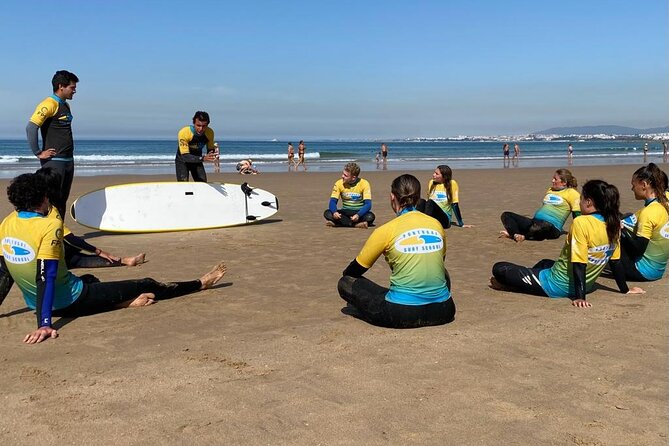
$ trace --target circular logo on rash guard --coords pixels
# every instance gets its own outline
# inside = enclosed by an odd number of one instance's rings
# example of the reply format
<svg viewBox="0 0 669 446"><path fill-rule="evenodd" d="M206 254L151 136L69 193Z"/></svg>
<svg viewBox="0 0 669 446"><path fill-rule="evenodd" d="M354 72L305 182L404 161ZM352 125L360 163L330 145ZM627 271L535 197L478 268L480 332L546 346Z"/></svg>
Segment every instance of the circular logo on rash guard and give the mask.
<svg viewBox="0 0 669 446"><path fill-rule="evenodd" d="M543 202L544 204L553 205L559 205L563 203L564 201L562 197L561 196L549 193L544 198Z"/></svg>
<svg viewBox="0 0 669 446"><path fill-rule="evenodd" d="M402 253L409 254L423 254L441 250L443 248L444 244L441 234L435 230L429 229L414 229L403 233L397 238L394 245L395 249Z"/></svg>
<svg viewBox="0 0 669 446"><path fill-rule="evenodd" d="M23 264L28 263L34 260L36 256L34 250L27 244L21 240L10 237L7 237L2 240L2 249L4 258L10 263L19 264Z"/></svg>
<svg viewBox="0 0 669 446"><path fill-rule="evenodd" d="M669 223L668 221L660 230L660 235L665 239L669 239Z"/></svg>

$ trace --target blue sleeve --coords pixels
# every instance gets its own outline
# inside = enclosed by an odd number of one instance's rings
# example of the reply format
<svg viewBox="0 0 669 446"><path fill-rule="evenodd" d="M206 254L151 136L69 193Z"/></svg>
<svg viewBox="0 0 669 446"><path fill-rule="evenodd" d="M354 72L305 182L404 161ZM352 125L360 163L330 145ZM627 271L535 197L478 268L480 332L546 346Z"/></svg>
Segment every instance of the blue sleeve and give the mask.
<svg viewBox="0 0 669 446"><path fill-rule="evenodd" d="M336 198L331 197L329 203L328 209L333 213L337 211L337 209L338 199Z"/></svg>
<svg viewBox="0 0 669 446"><path fill-rule="evenodd" d="M53 305L55 294L55 285L58 267L58 260L50 260L37 259L37 275L36 279L37 289L37 293L36 312L38 324L38 328L45 327L51 327L51 320Z"/></svg>
<svg viewBox="0 0 669 446"><path fill-rule="evenodd" d="M458 226L462 227L464 225L462 217L458 203L453 203L452 206L457 222Z"/></svg>
<svg viewBox="0 0 669 446"><path fill-rule="evenodd" d="M364 216L366 214L371 210L372 206L372 201L369 199L363 201L363 206L357 213L360 217Z"/></svg>

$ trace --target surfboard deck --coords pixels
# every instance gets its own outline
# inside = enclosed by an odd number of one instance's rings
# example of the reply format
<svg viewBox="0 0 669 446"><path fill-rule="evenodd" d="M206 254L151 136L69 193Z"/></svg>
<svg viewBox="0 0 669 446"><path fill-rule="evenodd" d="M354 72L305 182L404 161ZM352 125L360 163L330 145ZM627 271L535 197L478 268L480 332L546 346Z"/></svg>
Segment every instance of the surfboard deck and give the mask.
<svg viewBox="0 0 669 446"><path fill-rule="evenodd" d="M123 184L111 186L89 192L77 198L70 207L71 216L78 223L91 228L109 232L134 233L167 232L220 228L251 223L270 217L278 211L279 206L277 197L267 191L244 184L186 182L149 182Z"/></svg>

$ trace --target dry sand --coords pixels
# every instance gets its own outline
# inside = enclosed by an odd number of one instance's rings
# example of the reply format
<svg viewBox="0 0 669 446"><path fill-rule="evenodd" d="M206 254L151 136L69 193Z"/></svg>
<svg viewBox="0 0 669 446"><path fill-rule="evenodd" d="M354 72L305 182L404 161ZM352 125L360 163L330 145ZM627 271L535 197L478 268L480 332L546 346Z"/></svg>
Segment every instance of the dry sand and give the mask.
<svg viewBox="0 0 669 446"><path fill-rule="evenodd" d="M364 444L567 445L664 445L668 443L667 326L667 279L640 285L649 292L642 296L620 295L612 279L600 279L601 288L588 296L593 308L575 309L567 299L550 299L494 291L487 287L493 262L507 260L530 265L543 257L556 258L564 240L516 243L498 238L500 212L507 210L530 214L537 208L554 169L456 170L465 222L477 227L448 229L447 267L452 277L457 313L455 322L445 326L401 331L374 327L345 314L335 286L343 269L359 251L371 230L326 228L322 217L336 173L267 174L242 178L279 196L281 209L272 220L244 227L164 234L110 235L88 229L66 219L73 231L106 250L125 255L146 251L148 263L138 267L74 271L79 274L93 272L104 281L150 276L162 280L194 279L223 258L230 267L221 287L151 306L56 322L61 337L36 345L22 345L22 337L34 328L35 320L15 286L0 309L1 372L0 444L104 444L127 445L191 444L308 445ZM628 185L634 166L572 168L579 181L601 177L620 187L624 211L638 209ZM378 224L393 218L388 199L389 184L399 172L375 171L361 174L372 183ZM76 178L72 197L105 185L172 177L118 177ZM381 258L366 276L387 285L389 270ZM239 174L211 175L209 179L241 183ZM425 185L432 172L413 172ZM11 211L3 198L0 213Z"/></svg>

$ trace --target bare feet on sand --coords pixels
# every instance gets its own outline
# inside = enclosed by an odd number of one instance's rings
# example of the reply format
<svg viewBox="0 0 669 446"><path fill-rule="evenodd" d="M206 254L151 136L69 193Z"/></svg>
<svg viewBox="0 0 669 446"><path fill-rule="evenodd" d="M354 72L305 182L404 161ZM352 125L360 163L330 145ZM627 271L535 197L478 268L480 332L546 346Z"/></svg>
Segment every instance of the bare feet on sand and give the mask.
<svg viewBox="0 0 669 446"><path fill-rule="evenodd" d="M130 308L137 307L142 307L150 305L155 303L155 294L151 293L142 293L136 298L126 306Z"/></svg>
<svg viewBox="0 0 669 446"><path fill-rule="evenodd" d="M200 278L201 286L200 290L204 290L210 288L215 284L226 274L227 268L224 262L220 262L219 264L215 266L212 270L205 274Z"/></svg>
<svg viewBox="0 0 669 446"><path fill-rule="evenodd" d="M497 290L504 291L509 291L512 289L497 281L497 280L494 276L490 278L490 285L489 283L490 288Z"/></svg>
<svg viewBox="0 0 669 446"><path fill-rule="evenodd" d="M362 229L367 229L368 227L368 222L364 221L365 222L361 222L354 225L356 226L354 227Z"/></svg>
<svg viewBox="0 0 669 446"><path fill-rule="evenodd" d="M325 223L326 226L331 227L335 227L335 223L331 221L327 220Z"/></svg>
<svg viewBox="0 0 669 446"><path fill-rule="evenodd" d="M120 262L124 265L129 266L134 266L139 265L145 262L145 258L146 254L145 253L141 253L136 256L132 257L123 257Z"/></svg>
<svg viewBox="0 0 669 446"><path fill-rule="evenodd" d="M498 238L506 238L511 239L517 242L521 242L525 240L525 236L521 234L516 234L512 237L511 238L510 234L505 230L499 232L499 234Z"/></svg>

